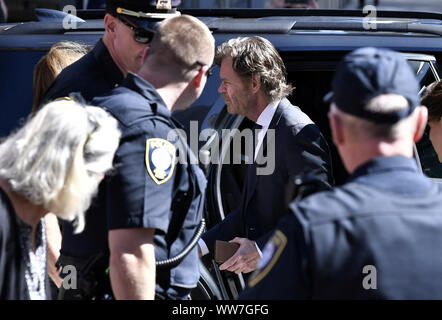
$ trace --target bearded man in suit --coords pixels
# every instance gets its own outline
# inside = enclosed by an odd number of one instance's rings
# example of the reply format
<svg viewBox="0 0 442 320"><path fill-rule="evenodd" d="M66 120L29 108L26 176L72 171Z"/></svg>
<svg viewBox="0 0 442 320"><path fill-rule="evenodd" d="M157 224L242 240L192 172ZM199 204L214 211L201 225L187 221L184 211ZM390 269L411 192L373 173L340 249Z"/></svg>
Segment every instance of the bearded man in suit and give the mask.
<svg viewBox="0 0 442 320"><path fill-rule="evenodd" d="M330 152L326 141L319 129L306 114L297 107L292 105L286 97L292 92L292 86L287 83L287 73L283 62L278 52L270 42L260 36L232 39L217 47L215 61L220 67L221 84L218 90L224 99L229 113L242 115L255 123L251 130L255 132L253 160L248 166L239 207L229 213L224 220L207 231L199 242L200 256L214 252L216 240L223 240L237 243L241 245L234 255L220 266L220 270L228 270L239 274L253 271L261 255L261 249L280 219L287 213L286 189L288 184L301 174L313 173L319 182L319 189L328 189L333 183ZM271 172L260 167L260 160L265 152L274 162Z"/></svg>

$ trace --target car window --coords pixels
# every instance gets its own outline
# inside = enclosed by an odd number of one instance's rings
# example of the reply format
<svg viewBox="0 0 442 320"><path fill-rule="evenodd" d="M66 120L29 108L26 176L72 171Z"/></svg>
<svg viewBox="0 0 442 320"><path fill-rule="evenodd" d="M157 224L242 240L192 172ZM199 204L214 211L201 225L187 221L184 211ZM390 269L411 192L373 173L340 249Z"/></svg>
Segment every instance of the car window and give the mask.
<svg viewBox="0 0 442 320"><path fill-rule="evenodd" d="M207 106L213 106L219 96L218 91L221 82L219 78L219 67L214 64L212 67L212 75L209 77L205 87L201 95L193 104L193 106L200 106L202 105Z"/></svg>
<svg viewBox="0 0 442 320"><path fill-rule="evenodd" d="M19 125L21 121L29 115L32 106L33 92L33 70L35 65L45 53L44 51L35 51L25 50L21 51L15 50L8 50L4 51L0 51L0 94L1 100L0 104L1 110L0 138L6 136L15 128Z"/></svg>
<svg viewBox="0 0 442 320"><path fill-rule="evenodd" d="M436 153L429 138L429 127L427 126L422 138L416 145L416 157L421 166L422 172L431 178L442 178L442 165L439 161ZM415 71L422 87L421 90L421 94L425 92L426 87L435 81L439 80L439 76L433 63L426 61L425 62L419 61L410 61L411 66Z"/></svg>

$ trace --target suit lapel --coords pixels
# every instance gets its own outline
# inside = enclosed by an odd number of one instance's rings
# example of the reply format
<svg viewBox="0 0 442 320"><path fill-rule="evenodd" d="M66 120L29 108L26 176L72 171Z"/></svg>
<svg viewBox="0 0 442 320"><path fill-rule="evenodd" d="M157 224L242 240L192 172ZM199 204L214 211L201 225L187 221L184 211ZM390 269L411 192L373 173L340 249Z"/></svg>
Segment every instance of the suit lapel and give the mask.
<svg viewBox="0 0 442 320"><path fill-rule="evenodd" d="M253 164L248 165L247 178L247 185L245 190L246 194L245 193L245 197L244 213L255 191L260 178L257 174L257 169L258 165L254 160ZM275 130L280 120L283 113L283 110L288 103L290 106L290 102L285 98L279 103L268 129L273 129ZM260 156L261 156L267 152L267 132L260 147L260 149L257 157L258 163L263 163L259 161Z"/></svg>
<svg viewBox="0 0 442 320"><path fill-rule="evenodd" d="M284 98L283 98L279 104L276 110L271 122L269 126L269 129L276 129L277 125L278 125L281 118L284 110L289 106L291 106L291 105L288 99Z"/></svg>

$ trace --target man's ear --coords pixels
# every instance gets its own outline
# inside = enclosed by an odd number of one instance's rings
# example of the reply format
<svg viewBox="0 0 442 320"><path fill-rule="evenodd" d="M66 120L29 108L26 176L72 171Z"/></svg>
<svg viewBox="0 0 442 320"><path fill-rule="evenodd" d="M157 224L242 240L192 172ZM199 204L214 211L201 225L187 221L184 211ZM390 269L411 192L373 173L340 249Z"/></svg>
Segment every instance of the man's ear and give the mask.
<svg viewBox="0 0 442 320"><path fill-rule="evenodd" d="M334 113L330 113L328 114L330 126L333 141L336 146L338 146L344 143L345 141L345 136L343 132L342 120L339 117L339 116Z"/></svg>
<svg viewBox="0 0 442 320"><path fill-rule="evenodd" d="M104 18L105 32L112 36L116 33L117 20L115 17L110 14L106 14Z"/></svg>
<svg viewBox="0 0 442 320"><path fill-rule="evenodd" d="M414 142L418 142L421 138L423 134L427 124L428 118L428 109L424 106L419 106L418 108L417 106L418 117L416 130L414 136Z"/></svg>
<svg viewBox="0 0 442 320"><path fill-rule="evenodd" d="M149 43L145 49L144 48L143 56L142 60L145 61L149 53L150 48L150 44Z"/></svg>
<svg viewBox="0 0 442 320"><path fill-rule="evenodd" d="M260 77L259 75L254 75L251 80L252 91L253 93L257 93L261 88L261 84Z"/></svg>
<svg viewBox="0 0 442 320"><path fill-rule="evenodd" d="M199 68L198 73L193 79L193 84L194 82L195 87L199 87L202 85L203 77L205 77L205 73L206 73L209 67L205 65Z"/></svg>

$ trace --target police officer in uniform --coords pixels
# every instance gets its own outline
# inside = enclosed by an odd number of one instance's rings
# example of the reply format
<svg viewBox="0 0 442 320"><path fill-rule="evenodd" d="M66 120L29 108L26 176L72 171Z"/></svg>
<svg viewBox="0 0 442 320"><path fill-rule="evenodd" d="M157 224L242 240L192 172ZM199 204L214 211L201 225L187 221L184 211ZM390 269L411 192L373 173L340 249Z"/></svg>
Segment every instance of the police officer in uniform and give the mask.
<svg viewBox="0 0 442 320"><path fill-rule="evenodd" d="M242 295L242 299L442 299L442 256L439 251L442 240L442 191L440 187L422 174L413 158L413 143L421 138L427 119L427 109L419 104L419 87L415 75L402 55L386 49L362 48L347 55L339 65L332 84L332 92L328 97L332 103L329 117L333 138L346 168L351 175L347 183L330 191L320 192L290 205L292 214L282 219L271 240L266 244L258 271L253 274L247 288Z"/></svg>
<svg viewBox="0 0 442 320"><path fill-rule="evenodd" d="M103 38L99 41L91 52L75 63L63 70L45 94L44 100L48 101L67 96L72 92L80 92L84 99L88 101L109 91L120 84L128 72L137 73L142 64L145 52L152 38L156 28L162 19L161 13L165 10L154 10L149 4L149 0L106 0L106 13L104 20L105 32ZM149 10L149 14L136 17L132 15L140 11L145 12Z"/></svg>
<svg viewBox="0 0 442 320"><path fill-rule="evenodd" d="M104 107L119 120L123 134L115 160L116 173L105 184L105 205L99 208L106 213L110 255L110 276L113 292L116 299L153 299L155 294L158 299L186 299L192 288L196 287L199 277L198 253L195 247L180 263L169 268L155 268L156 261L172 258L179 254L193 238L201 221L206 181L204 176L188 146L185 138L180 135L181 125L171 117L171 111L189 107L200 95L205 85L214 56L215 41L206 25L194 17L183 15L165 20L158 29L152 42L149 54L138 75L130 73L120 86L107 95L93 99L94 104Z"/></svg>
<svg viewBox="0 0 442 320"><path fill-rule="evenodd" d="M63 70L45 94L43 101L49 101L59 98L68 96L73 92L79 92L85 100L90 101L95 97L106 93L121 84L128 72L137 73L143 63L146 50L158 25L165 17L174 16L180 14L173 9L169 10L168 8L152 9L150 1L132 0L107 0L106 14L104 20L105 32L103 38L98 42L93 50L76 62ZM105 260L106 254L102 254L107 245L107 234L105 228L100 228L106 218L95 212L100 203L104 201L104 191L101 186L95 202L86 215L86 228L81 234L74 234L71 223L62 222L62 240L59 266L72 265L78 270L89 269L99 261L108 264ZM53 243L57 241L55 234L60 233L57 223L47 222L48 233L47 238L48 243ZM77 290L71 289L66 291L61 288L59 298L67 299L85 297ZM133 14L148 11L150 12L137 16ZM60 252L51 252L55 257L59 256ZM49 250L53 247L58 246L49 246Z"/></svg>

